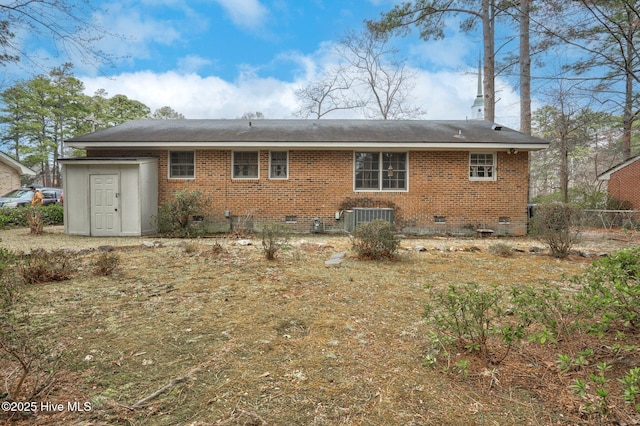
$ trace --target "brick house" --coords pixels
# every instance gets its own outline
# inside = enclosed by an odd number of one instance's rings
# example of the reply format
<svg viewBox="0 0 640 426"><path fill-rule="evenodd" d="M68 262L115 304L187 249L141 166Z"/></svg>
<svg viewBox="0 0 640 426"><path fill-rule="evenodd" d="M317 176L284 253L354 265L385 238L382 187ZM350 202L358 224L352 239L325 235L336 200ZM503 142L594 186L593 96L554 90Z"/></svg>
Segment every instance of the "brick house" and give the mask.
<svg viewBox="0 0 640 426"><path fill-rule="evenodd" d="M209 208L206 219L209 223L232 224L247 218L257 227L266 221L286 222L296 231L333 231L352 228L358 223L378 216L391 221L399 232L418 234L475 233L477 228L490 228L497 234L522 235L526 233L529 178L529 152L547 148L547 142L483 120L433 121L329 120L146 120L132 122L68 140L67 146L86 150L87 156L62 160L65 191L65 232L86 235L138 235L155 231L151 220L158 206L180 189L199 190L206 195ZM112 179L111 183L95 182L96 176Z"/></svg>
<svg viewBox="0 0 640 426"><path fill-rule="evenodd" d="M0 195L5 194L8 192L21 186L21 176L35 176L36 174L34 171L20 163L4 153L0 152Z"/></svg>
<svg viewBox="0 0 640 426"><path fill-rule="evenodd" d="M630 204L631 209L636 210L640 210L640 155L636 155L619 164L599 175L598 179L602 181L607 181L608 191L609 196L619 201L626 202Z"/></svg>

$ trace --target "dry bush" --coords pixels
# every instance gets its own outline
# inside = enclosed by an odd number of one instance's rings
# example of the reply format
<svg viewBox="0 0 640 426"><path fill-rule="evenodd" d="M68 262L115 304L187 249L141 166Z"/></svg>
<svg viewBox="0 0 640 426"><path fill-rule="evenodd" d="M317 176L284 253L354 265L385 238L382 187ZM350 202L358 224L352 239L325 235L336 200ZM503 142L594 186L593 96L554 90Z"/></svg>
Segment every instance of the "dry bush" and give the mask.
<svg viewBox="0 0 640 426"><path fill-rule="evenodd" d="M232 232L233 236L239 238L243 238L248 235L253 233L253 218L254 210L250 210L245 212L240 216L237 217L236 222L232 227Z"/></svg>
<svg viewBox="0 0 640 426"><path fill-rule="evenodd" d="M28 255L23 255L18 267L19 274L24 282L28 284L67 280L71 278L75 269L75 264L76 256L72 253L62 250L56 250L49 252L43 249L35 249Z"/></svg>
<svg viewBox="0 0 640 426"><path fill-rule="evenodd" d="M193 257L195 256L207 258L215 258L225 252L224 246L220 242L216 242L212 244L203 244L196 241L184 241L178 245L186 256Z"/></svg>
<svg viewBox="0 0 640 426"><path fill-rule="evenodd" d="M489 246L488 249L490 253L497 256L508 257L512 256L513 255L513 251L512 247L507 244L503 243L497 243Z"/></svg>
<svg viewBox="0 0 640 426"><path fill-rule="evenodd" d="M209 249L205 251L205 255L208 255L213 256L222 254L225 250L222 244L218 242L214 243L214 245L213 243Z"/></svg>
<svg viewBox="0 0 640 426"><path fill-rule="evenodd" d="M269 260L274 260L276 252L283 248L287 243L289 239L289 229L285 224L277 222L271 222L263 224L262 234L262 244L266 259Z"/></svg>
<svg viewBox="0 0 640 426"><path fill-rule="evenodd" d="M30 229L30 233L36 235L41 235L43 232L43 220L41 211L37 209L32 209L28 217L28 220Z"/></svg>
<svg viewBox="0 0 640 426"><path fill-rule="evenodd" d="M397 250L400 244L400 238L393 234L392 225L387 221L378 219L370 222L359 225L354 232L353 247L360 259L378 260L387 259L392 259L396 257Z"/></svg>
<svg viewBox="0 0 640 426"><path fill-rule="evenodd" d="M548 245L553 256L559 258L563 258L568 256L573 245L579 240L581 211L574 206L562 203L550 203L540 205L536 207L531 226L531 234L542 242Z"/></svg>
<svg viewBox="0 0 640 426"><path fill-rule="evenodd" d="M100 276L110 276L114 274L118 269L120 264L120 256L116 253L107 252L103 252L99 254L99 255L94 264L94 271L95 275Z"/></svg>
<svg viewBox="0 0 640 426"><path fill-rule="evenodd" d="M187 254L194 254L198 249L198 244L194 242L186 242L183 247L184 252Z"/></svg>

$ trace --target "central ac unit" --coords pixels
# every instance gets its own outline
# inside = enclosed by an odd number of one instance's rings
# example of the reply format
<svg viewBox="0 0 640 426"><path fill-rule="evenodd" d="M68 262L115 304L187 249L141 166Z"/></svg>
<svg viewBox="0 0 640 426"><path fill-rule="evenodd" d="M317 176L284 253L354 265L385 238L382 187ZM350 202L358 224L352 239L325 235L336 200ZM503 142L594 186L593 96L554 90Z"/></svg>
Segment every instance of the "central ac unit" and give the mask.
<svg viewBox="0 0 640 426"><path fill-rule="evenodd" d="M370 222L379 219L385 220L391 224L394 224L394 209L390 208L354 208L351 210L344 211L344 228L347 232L351 233L355 231L356 227L363 223Z"/></svg>

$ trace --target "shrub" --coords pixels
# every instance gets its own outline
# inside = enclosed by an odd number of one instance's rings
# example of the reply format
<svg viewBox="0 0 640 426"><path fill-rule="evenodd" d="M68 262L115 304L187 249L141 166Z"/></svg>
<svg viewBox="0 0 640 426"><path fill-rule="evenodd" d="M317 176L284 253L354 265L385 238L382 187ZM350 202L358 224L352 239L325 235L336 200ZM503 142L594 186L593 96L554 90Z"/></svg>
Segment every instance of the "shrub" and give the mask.
<svg viewBox="0 0 640 426"><path fill-rule="evenodd" d="M264 223L261 234L262 236L262 244L266 259L269 260L274 260L276 252L285 246L288 241L290 232L288 227L285 224L277 222Z"/></svg>
<svg viewBox="0 0 640 426"><path fill-rule="evenodd" d="M616 327L628 327L637 328L640 324L640 246L619 251L607 257L596 260L582 275L574 278L574 282L578 284L582 289L577 296L578 302L584 306L584 312L593 317L591 326L594 331L608 330Z"/></svg>
<svg viewBox="0 0 640 426"><path fill-rule="evenodd" d="M513 255L513 251L512 247L507 244L503 243L495 243L497 244L490 245L488 249L490 253L497 256L508 257L512 256Z"/></svg>
<svg viewBox="0 0 640 426"><path fill-rule="evenodd" d="M60 225L64 223L64 209L63 205L57 204L51 204L46 206L38 207L42 215L42 219L45 225Z"/></svg>
<svg viewBox="0 0 640 426"><path fill-rule="evenodd" d="M206 201L203 197L201 191L190 191L185 189L174 193L173 199L163 204L159 207L157 216L156 218L159 232L163 233L174 234L181 236L191 236L197 234L198 230L192 226L193 216L202 216L206 206Z"/></svg>
<svg viewBox="0 0 640 426"><path fill-rule="evenodd" d="M43 225L60 225L64 223L63 210L64 212L63 205L53 204L45 206L41 206L33 208L26 208L22 207L18 208L0 208L0 228L15 227L26 227L30 226L30 220L32 211L37 211L41 218Z"/></svg>
<svg viewBox="0 0 640 426"><path fill-rule="evenodd" d="M533 236L550 247L551 252L554 257L562 258L568 256L573 245L578 241L579 233L579 220L581 215L581 211L575 207L564 203L550 203L537 206L532 221L530 231Z"/></svg>
<svg viewBox="0 0 640 426"><path fill-rule="evenodd" d="M2 208L0 211L0 222L4 228L11 226L24 227L28 226L28 217L29 209L25 208L15 208L11 209L7 208Z"/></svg>
<svg viewBox="0 0 640 426"><path fill-rule="evenodd" d="M569 339L576 330L576 318L582 310L574 302L573 297L564 293L555 285L544 284L524 287L518 286L511 286L511 309L514 315L518 316L520 322L527 326L535 326L528 333L528 339L543 344L549 342L555 342L561 339Z"/></svg>
<svg viewBox="0 0 640 426"><path fill-rule="evenodd" d="M75 269L75 255L63 250L56 250L49 252L43 249L35 249L28 255L23 256L18 265L19 273L25 283L30 284L40 283L54 281L61 281L70 279Z"/></svg>
<svg viewBox="0 0 640 426"><path fill-rule="evenodd" d="M608 197L607 202L606 209L613 210L633 210L633 205L630 201L626 200L621 200L614 197Z"/></svg>
<svg viewBox="0 0 640 426"><path fill-rule="evenodd" d="M379 219L359 225L354 232L353 247L360 259L368 259L372 260L391 259L395 258L400 244L400 238L393 234L392 224L384 220Z"/></svg>
<svg viewBox="0 0 640 426"><path fill-rule="evenodd" d="M110 276L114 274L117 270L119 266L120 262L120 257L117 253L101 252L94 264L94 271L96 275L101 276Z"/></svg>
<svg viewBox="0 0 640 426"><path fill-rule="evenodd" d="M506 357L512 346L522 338L525 324L513 324L511 312L503 307L503 293L498 287L487 290L481 289L477 283L470 283L459 286L450 286L447 290L436 293L432 303L426 304L425 315L428 323L434 326L438 333L450 338L456 343L471 351L478 351L482 357L494 363L499 363ZM505 347L500 355L491 346L490 339L497 338L497 342L501 342Z"/></svg>

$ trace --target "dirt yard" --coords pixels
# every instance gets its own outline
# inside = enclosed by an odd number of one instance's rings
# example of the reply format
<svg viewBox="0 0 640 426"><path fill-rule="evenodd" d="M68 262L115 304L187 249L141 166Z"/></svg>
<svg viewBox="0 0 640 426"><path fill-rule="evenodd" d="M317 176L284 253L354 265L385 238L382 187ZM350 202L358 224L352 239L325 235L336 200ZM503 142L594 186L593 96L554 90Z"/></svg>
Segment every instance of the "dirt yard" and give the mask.
<svg viewBox="0 0 640 426"><path fill-rule="evenodd" d="M347 236L295 236L274 262L265 260L258 239L207 238L192 240L162 239L153 237L108 239L64 236L60 228L48 228L44 236L30 236L27 230L0 231L0 246L15 251L62 248L79 255L72 280L32 285L19 305L29 313L29 334L53 369L55 382L35 399L38 413L24 414L3 410L0 420L9 424L62 425L541 425L589 424L579 411L580 401L563 396L570 395L551 361L531 357L557 350L551 345L529 352L526 348L512 355L512 363L491 368L472 369L468 377L425 366L424 359L429 340L423 314L429 295L427 288L446 288L452 284L475 282L482 286L565 285L567 278L582 272L596 256L639 243L639 233L588 232L569 259L559 260L537 250L544 246L531 239L404 239L398 261L370 262L355 259ZM117 254L121 264L113 276L95 276L92 266L101 250ZM15 382L19 368L5 355L0 360L0 396ZM489 247L499 242L518 250L510 258L492 255ZM328 265L324 262L337 253L347 254L339 265ZM37 385L32 379L24 385L25 392Z"/></svg>

